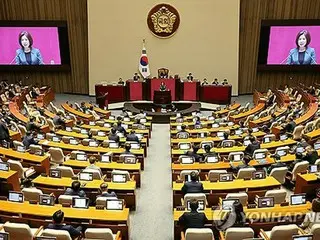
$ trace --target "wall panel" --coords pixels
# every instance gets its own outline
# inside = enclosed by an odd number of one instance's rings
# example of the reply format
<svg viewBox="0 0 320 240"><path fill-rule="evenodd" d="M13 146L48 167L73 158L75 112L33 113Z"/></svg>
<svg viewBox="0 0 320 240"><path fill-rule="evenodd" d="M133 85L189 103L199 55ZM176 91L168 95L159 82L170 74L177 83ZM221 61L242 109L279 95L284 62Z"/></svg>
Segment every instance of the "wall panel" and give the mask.
<svg viewBox="0 0 320 240"><path fill-rule="evenodd" d="M34 83L38 83L42 85L46 84L52 86L56 92L69 92L83 94L88 94L88 38L87 15L87 0L9 0L0 0L0 20L52 20L67 21L68 26L71 66L71 72L26 72L22 73L12 72L0 72L0 80L5 78L12 82L29 76L29 80L25 80L25 82Z"/></svg>

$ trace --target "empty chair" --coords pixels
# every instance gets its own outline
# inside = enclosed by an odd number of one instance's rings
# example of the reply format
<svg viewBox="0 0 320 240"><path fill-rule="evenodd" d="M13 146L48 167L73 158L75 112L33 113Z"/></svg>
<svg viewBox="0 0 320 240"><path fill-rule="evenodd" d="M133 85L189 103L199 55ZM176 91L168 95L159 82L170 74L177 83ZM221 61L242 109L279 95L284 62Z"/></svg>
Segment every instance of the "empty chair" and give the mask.
<svg viewBox="0 0 320 240"><path fill-rule="evenodd" d="M291 181L295 181L298 174L299 173L303 173L308 171L309 164L308 161L304 161L296 163L292 171Z"/></svg>
<svg viewBox="0 0 320 240"><path fill-rule="evenodd" d="M32 167L28 168L24 168L21 163L21 162L17 160L13 160L9 159L7 162L9 163L10 167L11 170L19 172L18 173L18 175L20 179L28 178L29 177L36 173L36 172Z"/></svg>
<svg viewBox="0 0 320 240"><path fill-rule="evenodd" d="M15 239L32 240L40 233L41 229L42 228L30 228L29 225L22 223L16 223L6 222L3 226L5 232L9 233L10 237L10 239Z"/></svg>
<svg viewBox="0 0 320 240"><path fill-rule="evenodd" d="M271 176L275 178L277 180L282 184L286 183L285 182L285 178L288 171L288 168L286 167L278 167L273 169L272 168L270 175Z"/></svg>
<svg viewBox="0 0 320 240"><path fill-rule="evenodd" d="M45 229L42 234L41 236L54 237L57 239L55 240L72 240L72 239L68 231L64 230L47 229Z"/></svg>
<svg viewBox="0 0 320 240"><path fill-rule="evenodd" d="M73 127L72 130L77 133L80 133L81 131L82 130L78 127Z"/></svg>
<svg viewBox="0 0 320 240"><path fill-rule="evenodd" d="M203 201L205 204L203 205L206 205L206 196L205 193L189 193L185 194L183 199L184 205L187 209L188 203L189 201L193 201L194 200L199 201Z"/></svg>
<svg viewBox="0 0 320 240"><path fill-rule="evenodd" d="M249 115L246 119L244 123L244 126L248 126L250 121L252 121L254 119L254 115Z"/></svg>
<svg viewBox="0 0 320 240"><path fill-rule="evenodd" d="M55 133L56 127L55 129L55 125L52 119L48 118L47 120L50 131L54 131Z"/></svg>
<svg viewBox="0 0 320 240"><path fill-rule="evenodd" d="M180 155L178 160L179 160L180 163L189 163L187 164L193 163L195 162L195 158L191 156L185 155Z"/></svg>
<svg viewBox="0 0 320 240"><path fill-rule="evenodd" d="M87 228L85 232L85 238L88 239L94 239L96 240L100 239L107 240L115 240L119 239L120 235L120 230L117 234L113 234L111 229L107 228Z"/></svg>
<svg viewBox="0 0 320 240"><path fill-rule="evenodd" d="M314 126L314 122L308 122L304 128L303 131L304 134L306 134L312 131L313 131Z"/></svg>
<svg viewBox="0 0 320 240"><path fill-rule="evenodd" d="M90 173L92 173L93 179L100 180L102 177L99 170L97 169L85 169L81 172Z"/></svg>
<svg viewBox="0 0 320 240"><path fill-rule="evenodd" d="M50 147L49 149L50 157L50 162L56 164L62 164L64 162L65 158L65 157L61 148Z"/></svg>
<svg viewBox="0 0 320 240"><path fill-rule="evenodd" d="M231 147L235 146L235 140L223 140L221 145L223 146L221 147Z"/></svg>
<svg viewBox="0 0 320 240"><path fill-rule="evenodd" d="M19 141L15 141L17 140L13 141L14 148L17 149L18 146L20 146L24 147L23 143Z"/></svg>
<svg viewBox="0 0 320 240"><path fill-rule="evenodd" d="M314 121L314 124L313 128L315 129L319 129L320 127L320 118L318 118L318 119Z"/></svg>
<svg viewBox="0 0 320 240"><path fill-rule="evenodd" d="M98 196L96 199L96 206L105 207L106 207L107 201L109 199L114 199L114 200L118 199L118 198L114 196L110 197L108 197Z"/></svg>
<svg viewBox="0 0 320 240"><path fill-rule="evenodd" d="M136 159L135 155L133 154L122 154L119 156L120 162L125 162L125 159L128 158L135 158Z"/></svg>
<svg viewBox="0 0 320 240"><path fill-rule="evenodd" d="M73 167L65 166L58 166L54 169L60 170L61 174L61 177L65 177L70 178L75 176L74 172L72 168Z"/></svg>
<svg viewBox="0 0 320 240"><path fill-rule="evenodd" d="M229 193L226 195L226 199L239 199L239 202L244 206L246 206L248 202L248 194L244 192L242 193Z"/></svg>
<svg viewBox="0 0 320 240"><path fill-rule="evenodd" d="M243 168L239 170L237 175L237 179L248 179L252 178L253 174L254 171L255 173L256 169L252 167L253 168L249 167L251 168Z"/></svg>
<svg viewBox="0 0 320 240"><path fill-rule="evenodd" d="M265 197L274 197L274 203L276 204L280 204L286 201L286 197L287 193L286 190L282 189L277 189L275 190L269 190L265 193Z"/></svg>
<svg viewBox="0 0 320 240"><path fill-rule="evenodd" d="M297 225L293 224L291 224L287 225L277 226L273 227L271 231L265 231L261 229L260 232L259 236L265 239L276 240L282 239L285 240L291 240L293 235L298 235L299 233L299 229Z"/></svg>
<svg viewBox="0 0 320 240"><path fill-rule="evenodd" d="M25 126L19 124L18 127L20 131L22 138L26 135L27 131Z"/></svg>
<svg viewBox="0 0 320 240"><path fill-rule="evenodd" d="M215 182L219 180L219 175L222 174L227 173L227 170L210 170L208 174L208 180L212 182Z"/></svg>
<svg viewBox="0 0 320 240"><path fill-rule="evenodd" d="M209 228L190 228L186 230L185 235L181 234L181 240L214 240L214 238L212 230Z"/></svg>
<svg viewBox="0 0 320 240"><path fill-rule="evenodd" d="M193 172L194 172L198 175L199 175L199 171L197 170L182 170L180 173L180 178L181 180L185 180L185 176L188 175L190 175L192 171Z"/></svg>
<svg viewBox="0 0 320 240"><path fill-rule="evenodd" d="M24 196L24 200L27 201L33 201L38 202L39 200L39 196L43 194L43 193L40 189L34 188L23 188L21 192L22 192Z"/></svg>
<svg viewBox="0 0 320 240"><path fill-rule="evenodd" d="M292 135L293 140L301 140L302 136L302 131L303 133L304 126L300 125L295 127L293 132Z"/></svg>
<svg viewBox="0 0 320 240"><path fill-rule="evenodd" d="M48 124L47 119L43 116L39 116L39 119L43 125L44 125Z"/></svg>
<svg viewBox="0 0 320 240"><path fill-rule="evenodd" d="M254 232L252 228L246 227L230 227L232 228L228 228L225 233L225 240L241 240L249 238L249 239L254 237Z"/></svg>
<svg viewBox="0 0 320 240"><path fill-rule="evenodd" d="M299 103L302 97L301 93L300 95L299 93L296 99L296 103Z"/></svg>

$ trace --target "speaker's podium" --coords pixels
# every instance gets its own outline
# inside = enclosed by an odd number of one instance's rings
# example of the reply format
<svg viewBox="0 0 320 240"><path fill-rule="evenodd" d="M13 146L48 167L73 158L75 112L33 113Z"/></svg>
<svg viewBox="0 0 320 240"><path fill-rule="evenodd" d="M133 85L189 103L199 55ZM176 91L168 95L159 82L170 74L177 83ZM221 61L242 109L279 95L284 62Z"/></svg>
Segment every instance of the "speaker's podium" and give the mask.
<svg viewBox="0 0 320 240"><path fill-rule="evenodd" d="M172 100L171 95L171 91L169 90L162 91L160 90L155 90L154 92L153 103L157 105L171 105Z"/></svg>

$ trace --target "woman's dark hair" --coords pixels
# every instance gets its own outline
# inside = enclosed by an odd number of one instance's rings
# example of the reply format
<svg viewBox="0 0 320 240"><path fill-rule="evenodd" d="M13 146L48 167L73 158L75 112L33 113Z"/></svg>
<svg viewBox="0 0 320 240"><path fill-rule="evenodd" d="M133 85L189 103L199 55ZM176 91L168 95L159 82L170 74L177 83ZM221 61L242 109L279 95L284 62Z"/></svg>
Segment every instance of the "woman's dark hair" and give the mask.
<svg viewBox="0 0 320 240"><path fill-rule="evenodd" d="M24 48L22 44L21 45L21 40L23 36L27 36L26 37L29 41L29 47L31 48L33 44L33 39L30 33L26 31L22 31L19 35L19 43L22 48Z"/></svg>
<svg viewBox="0 0 320 240"><path fill-rule="evenodd" d="M305 36L307 41L305 47L309 47L307 46L309 45L311 41L311 37L309 32L307 30L303 30L301 31L297 34L296 41L297 48L299 48L298 41L300 37L300 36L304 35Z"/></svg>
<svg viewBox="0 0 320 240"><path fill-rule="evenodd" d="M62 223L64 216L64 212L60 210L59 210L54 213L52 218L53 218L54 223L60 224L61 223Z"/></svg>

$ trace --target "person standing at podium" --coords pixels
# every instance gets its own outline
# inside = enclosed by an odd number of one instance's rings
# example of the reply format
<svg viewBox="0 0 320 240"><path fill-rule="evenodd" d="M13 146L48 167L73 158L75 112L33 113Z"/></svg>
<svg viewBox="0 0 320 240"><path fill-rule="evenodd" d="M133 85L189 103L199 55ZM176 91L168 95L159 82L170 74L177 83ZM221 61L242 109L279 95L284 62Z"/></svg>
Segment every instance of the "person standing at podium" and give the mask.
<svg viewBox="0 0 320 240"><path fill-rule="evenodd" d="M166 91L167 90L166 86L164 82L161 82L160 86L159 90L160 88L160 91Z"/></svg>
<svg viewBox="0 0 320 240"><path fill-rule="evenodd" d="M191 82L192 80L193 82L193 78L192 73L189 73L187 77L187 80Z"/></svg>
<svg viewBox="0 0 320 240"><path fill-rule="evenodd" d="M135 73L133 77L134 82L135 81L139 81L140 79L140 75L139 77L138 73Z"/></svg>

